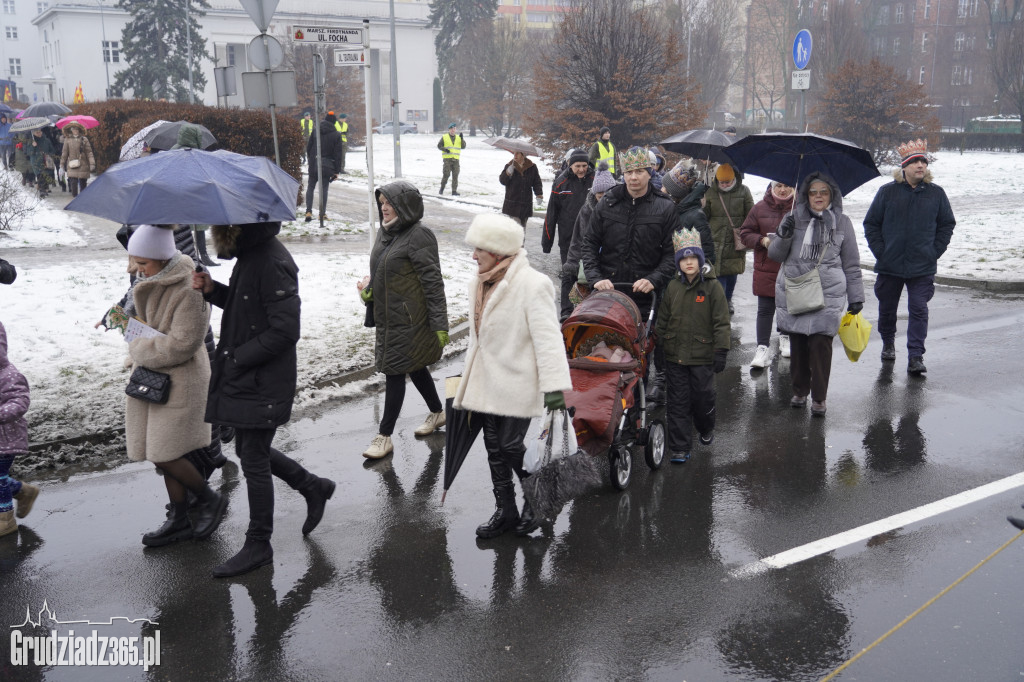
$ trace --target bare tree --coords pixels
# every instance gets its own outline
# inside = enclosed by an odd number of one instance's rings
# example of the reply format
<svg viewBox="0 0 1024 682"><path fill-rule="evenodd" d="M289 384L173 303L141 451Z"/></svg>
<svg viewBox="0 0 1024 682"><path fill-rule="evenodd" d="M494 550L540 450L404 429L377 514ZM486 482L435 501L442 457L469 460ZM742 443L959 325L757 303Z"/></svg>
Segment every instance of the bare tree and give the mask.
<svg viewBox="0 0 1024 682"><path fill-rule="evenodd" d="M708 108L697 101L695 86L679 72L682 67L678 33L664 24L660 8L613 0L572 0L572 5L557 28L551 43L542 53L534 70L536 101L526 118L524 129L541 148L560 158L567 149L593 140L601 127L608 126L619 147L660 138L700 124Z"/></svg>
<svg viewBox="0 0 1024 682"><path fill-rule="evenodd" d="M38 200L34 195L22 190L21 183L14 179L20 180L19 174L1 173L0 178L0 231L6 232L17 229L25 219L31 215L39 204Z"/></svg>
<svg viewBox="0 0 1024 682"><path fill-rule="evenodd" d="M868 43L862 18L858 16L857 3L851 2L824 3L825 9L817 13L809 22L811 32L814 37L814 66L812 75L817 82L824 83L847 61L863 62L868 60Z"/></svg>
<svg viewBox="0 0 1024 682"><path fill-rule="evenodd" d="M302 111L312 111L314 105L313 86L313 55L317 50L325 60L326 72L326 108L337 113L346 113L349 125L348 140L350 145L362 141L365 136L365 102L363 96L362 74L361 69L344 66L333 66L333 50L325 47L294 42L282 35L279 39L284 48L284 64L295 72L299 106L297 110L292 110L282 113L297 114ZM321 112L321 119L325 112Z"/></svg>
<svg viewBox="0 0 1024 682"><path fill-rule="evenodd" d="M1010 103L1021 117L1021 131L1024 135L1024 0L986 0L989 10L992 77L998 91L997 95L1001 103Z"/></svg>
<svg viewBox="0 0 1024 682"><path fill-rule="evenodd" d="M752 99L751 108L757 112L755 117L770 122L778 116L778 108L784 103L788 89L789 71L787 61L794 31L793 3L783 0L752 0L748 12L746 69L747 86Z"/></svg>
<svg viewBox="0 0 1024 682"><path fill-rule="evenodd" d="M684 59L684 74L692 76L699 88L699 101L712 110L722 101L730 85L735 84L742 64L743 43L741 27L742 9L740 0L665 0L665 18L675 27L682 41L680 52Z"/></svg>

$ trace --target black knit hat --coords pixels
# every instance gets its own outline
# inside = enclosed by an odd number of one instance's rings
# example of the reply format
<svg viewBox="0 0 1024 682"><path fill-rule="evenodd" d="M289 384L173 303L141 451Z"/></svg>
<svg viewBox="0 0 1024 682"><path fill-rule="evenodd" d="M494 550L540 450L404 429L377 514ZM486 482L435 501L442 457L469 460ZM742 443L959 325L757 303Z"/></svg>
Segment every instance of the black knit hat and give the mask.
<svg viewBox="0 0 1024 682"><path fill-rule="evenodd" d="M589 164L589 157L587 151L579 148L570 151L567 160L568 165L570 166L575 163L580 162L584 162Z"/></svg>

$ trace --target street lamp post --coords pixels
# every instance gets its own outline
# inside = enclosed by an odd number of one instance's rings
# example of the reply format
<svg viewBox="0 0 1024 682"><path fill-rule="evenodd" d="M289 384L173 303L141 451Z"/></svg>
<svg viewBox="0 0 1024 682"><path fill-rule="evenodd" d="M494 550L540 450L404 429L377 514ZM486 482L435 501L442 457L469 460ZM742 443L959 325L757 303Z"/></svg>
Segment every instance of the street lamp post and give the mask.
<svg viewBox="0 0 1024 682"><path fill-rule="evenodd" d="M187 65L189 89L189 100L191 105L195 103L193 78L192 67L192 50L190 28L190 6L191 0L185 0L185 19L187 42Z"/></svg>

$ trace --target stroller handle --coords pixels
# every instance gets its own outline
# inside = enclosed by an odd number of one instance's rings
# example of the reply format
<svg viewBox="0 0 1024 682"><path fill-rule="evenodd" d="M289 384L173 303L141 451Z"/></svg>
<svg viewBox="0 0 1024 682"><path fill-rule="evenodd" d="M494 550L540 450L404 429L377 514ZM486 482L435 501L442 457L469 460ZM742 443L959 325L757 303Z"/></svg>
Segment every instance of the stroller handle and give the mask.
<svg viewBox="0 0 1024 682"><path fill-rule="evenodd" d="M634 282L612 282L614 289L629 294L647 295L651 300L651 306L648 315L647 326L649 333L652 328L658 303L657 290L653 289L649 292L645 293L643 292L633 291Z"/></svg>

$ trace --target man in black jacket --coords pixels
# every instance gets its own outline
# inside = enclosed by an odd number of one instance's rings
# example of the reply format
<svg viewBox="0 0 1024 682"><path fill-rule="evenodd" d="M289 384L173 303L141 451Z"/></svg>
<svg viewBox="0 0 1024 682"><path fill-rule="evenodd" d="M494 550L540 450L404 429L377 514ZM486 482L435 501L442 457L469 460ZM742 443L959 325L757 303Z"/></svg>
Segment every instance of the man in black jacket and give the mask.
<svg viewBox="0 0 1024 682"><path fill-rule="evenodd" d="M675 273L672 234L682 227L673 202L664 194L656 190L650 182L653 165L645 148L633 147L620 155L619 166L626 182L609 190L595 208L589 231L585 237L582 254L586 277L596 290L613 289L613 282L632 282L633 297L645 318L651 307L650 293L663 290Z"/></svg>
<svg viewBox="0 0 1024 682"><path fill-rule="evenodd" d="M590 167L586 150L574 149L568 157L568 167L557 176L552 187L551 197L548 203L542 239L542 251L549 254L555 241L556 231L562 265L565 264L576 218L585 202L594 179L594 170Z"/></svg>
<svg viewBox="0 0 1024 682"><path fill-rule="evenodd" d="M193 274L193 287L202 291L206 300L223 309L220 338L213 363L206 412L207 422L235 427L236 450L247 482L250 522L243 548L233 557L212 570L215 578L239 575L271 563L273 555L270 540L273 529L273 475L281 479L307 499L307 517L302 529L304 535L312 531L322 518L326 501L334 494L335 482L316 476L271 446L277 427L289 421L296 387L296 344L300 336L300 303L296 265L288 251L277 238L280 222L212 227L213 242L219 258L238 258L228 286L213 281L207 272Z"/></svg>
<svg viewBox="0 0 1024 682"><path fill-rule="evenodd" d="M342 157L343 145L341 136L335 127L336 119L332 114L328 114L320 124L321 167L323 175L322 198L320 205L320 216L321 220L325 218L325 214L329 185L337 176L342 167ZM308 169L309 177L306 198L306 206L305 221L309 222L313 220L312 210L314 193L317 183L317 163L318 159L316 141L316 134L310 136L306 149L306 155L309 160Z"/></svg>

